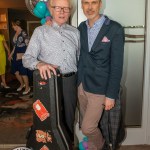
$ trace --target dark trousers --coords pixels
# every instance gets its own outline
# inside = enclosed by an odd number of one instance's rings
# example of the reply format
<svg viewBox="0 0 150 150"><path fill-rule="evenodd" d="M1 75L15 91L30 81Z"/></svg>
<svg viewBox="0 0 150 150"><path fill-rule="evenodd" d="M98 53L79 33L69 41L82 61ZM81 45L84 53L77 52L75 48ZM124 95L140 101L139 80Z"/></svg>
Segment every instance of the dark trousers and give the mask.
<svg viewBox="0 0 150 150"><path fill-rule="evenodd" d="M74 75L70 77L63 77L62 79L63 85L62 83L63 87L63 96L64 108L65 118L66 124L68 128L71 135L71 138L75 137L74 136L74 125L75 117L75 113L77 102L77 79L76 75Z"/></svg>

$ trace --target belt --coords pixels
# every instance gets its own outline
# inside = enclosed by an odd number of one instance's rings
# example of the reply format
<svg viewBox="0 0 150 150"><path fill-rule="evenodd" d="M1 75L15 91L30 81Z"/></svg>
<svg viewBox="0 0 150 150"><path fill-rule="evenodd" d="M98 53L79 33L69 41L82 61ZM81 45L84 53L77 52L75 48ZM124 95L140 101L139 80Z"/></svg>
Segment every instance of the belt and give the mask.
<svg viewBox="0 0 150 150"><path fill-rule="evenodd" d="M70 77L76 74L74 73L76 72L69 72L71 73L62 74L62 77Z"/></svg>

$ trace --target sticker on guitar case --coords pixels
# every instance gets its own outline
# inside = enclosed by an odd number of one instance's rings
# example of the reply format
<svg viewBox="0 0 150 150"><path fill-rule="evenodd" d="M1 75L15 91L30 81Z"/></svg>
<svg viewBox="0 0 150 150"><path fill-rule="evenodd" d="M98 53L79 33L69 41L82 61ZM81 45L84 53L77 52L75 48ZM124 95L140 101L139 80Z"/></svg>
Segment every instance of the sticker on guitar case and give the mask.
<svg viewBox="0 0 150 150"><path fill-rule="evenodd" d="M52 144L52 136L49 134L50 130L49 132L45 131L47 132L40 130L36 130L36 141L38 142L47 143L51 142Z"/></svg>
<svg viewBox="0 0 150 150"><path fill-rule="evenodd" d="M50 114L49 113L44 106L40 100L36 100L33 104L33 108L36 114L41 121L43 121L47 119L48 116L49 118Z"/></svg>
<svg viewBox="0 0 150 150"><path fill-rule="evenodd" d="M49 148L45 145L39 150L49 150Z"/></svg>

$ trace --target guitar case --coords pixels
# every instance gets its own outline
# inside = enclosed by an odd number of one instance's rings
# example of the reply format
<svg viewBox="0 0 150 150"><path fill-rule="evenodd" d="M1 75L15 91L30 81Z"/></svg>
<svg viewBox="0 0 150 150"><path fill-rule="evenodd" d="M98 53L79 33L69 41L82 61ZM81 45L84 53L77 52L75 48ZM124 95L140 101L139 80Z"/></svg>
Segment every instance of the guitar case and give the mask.
<svg viewBox="0 0 150 150"><path fill-rule="evenodd" d="M63 106L62 89L62 79L61 74L57 73L57 76L51 75L51 78L50 78L46 80L41 79L40 75L38 70L35 70L33 74L33 100L34 98L33 107L33 124L31 128L29 130L27 134L27 141L26 146L31 149L34 150L71 150L71 140L69 134L67 130L66 124L64 120L64 110Z"/></svg>

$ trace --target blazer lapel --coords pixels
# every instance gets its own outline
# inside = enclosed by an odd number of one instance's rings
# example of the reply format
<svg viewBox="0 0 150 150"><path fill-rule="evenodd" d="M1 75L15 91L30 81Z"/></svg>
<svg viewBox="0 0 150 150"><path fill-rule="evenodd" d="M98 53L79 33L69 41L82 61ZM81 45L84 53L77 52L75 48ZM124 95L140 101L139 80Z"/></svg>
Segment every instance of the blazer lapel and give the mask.
<svg viewBox="0 0 150 150"><path fill-rule="evenodd" d="M99 45L100 41L102 41L103 38L107 32L109 28L110 20L107 16L106 19L103 25L102 26L102 27L99 32L95 40L91 49L91 51L95 51L94 50L98 43Z"/></svg>
<svg viewBox="0 0 150 150"><path fill-rule="evenodd" d="M87 27L84 28L85 30L85 37L83 38L84 40L84 45L86 45L86 48L89 53L89 48L88 39L87 26L86 23L84 25Z"/></svg>
<svg viewBox="0 0 150 150"><path fill-rule="evenodd" d="M83 29L84 33L83 31L84 34L81 34L84 36L83 39L81 39L84 44L83 44L88 52L89 52L88 40L87 27L86 23L84 23L84 28L83 26L84 31ZM81 38L82 38L82 37L81 36Z"/></svg>

